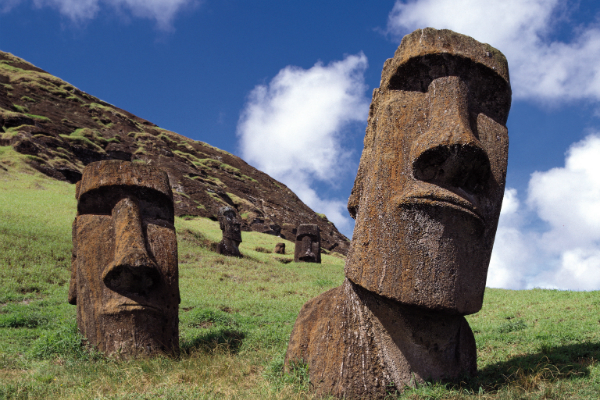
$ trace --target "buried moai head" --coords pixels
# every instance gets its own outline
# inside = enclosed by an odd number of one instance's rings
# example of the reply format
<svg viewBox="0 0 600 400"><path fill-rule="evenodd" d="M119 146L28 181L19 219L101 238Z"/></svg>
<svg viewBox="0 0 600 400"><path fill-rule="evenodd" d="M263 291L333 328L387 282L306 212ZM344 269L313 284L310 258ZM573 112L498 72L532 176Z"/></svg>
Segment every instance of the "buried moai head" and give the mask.
<svg viewBox="0 0 600 400"><path fill-rule="evenodd" d="M352 244L345 270L346 276L353 282L371 291L404 304L459 314L475 313L481 308L487 272L504 191L508 149L508 134L505 126L511 101L508 67L505 57L491 46L452 31L427 28L405 36L394 57L384 64L380 88L374 91L359 170L347 207L356 221Z"/></svg>
<svg viewBox="0 0 600 400"><path fill-rule="evenodd" d="M285 251L285 243L277 243L274 250L274 253L279 254L286 254Z"/></svg>
<svg viewBox="0 0 600 400"><path fill-rule="evenodd" d="M239 250L239 245L242 241L241 232L241 223L235 210L230 207L223 207L219 209L218 216L219 224L223 234L222 240L217 247L217 253L230 256L241 257L241 254Z"/></svg>
<svg viewBox="0 0 600 400"><path fill-rule="evenodd" d="M300 224L297 230L297 235L295 245L295 253L294 262L304 262L321 263L320 228L315 224Z"/></svg>
<svg viewBox="0 0 600 400"><path fill-rule="evenodd" d="M172 195L167 174L152 167L121 161L112 160L92 163L87 166L77 187L77 215L73 225L73 245L72 276L69 294L69 303L77 305L78 327L89 343L108 354L116 352L125 355L171 353L178 351L178 308L179 300L177 246Z"/></svg>

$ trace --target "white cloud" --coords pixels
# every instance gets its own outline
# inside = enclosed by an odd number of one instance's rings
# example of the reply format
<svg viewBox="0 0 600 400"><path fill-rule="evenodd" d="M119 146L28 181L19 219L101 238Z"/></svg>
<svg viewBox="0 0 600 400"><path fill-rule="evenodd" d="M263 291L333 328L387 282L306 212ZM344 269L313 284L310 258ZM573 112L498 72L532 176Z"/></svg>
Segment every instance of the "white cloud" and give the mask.
<svg viewBox="0 0 600 400"><path fill-rule="evenodd" d="M0 13L4 13L8 12L18 5L21 1L22 0L0 0Z"/></svg>
<svg viewBox="0 0 600 400"><path fill-rule="evenodd" d="M572 146L567 152L564 167L533 173L529 184L526 209L521 207L515 189L507 189L505 197L488 277L488 286L518 289L541 287L580 290L600 290L600 176L600 135L592 134ZM537 219L543 221L545 227L541 232L526 221Z"/></svg>
<svg viewBox="0 0 600 400"><path fill-rule="evenodd" d="M172 28L172 22L178 12L184 8L198 4L202 0L32 0L35 7L39 8L48 7L57 9L61 14L78 23L93 19L103 7L111 7L117 10L127 9L134 17L144 18L155 20L159 29L168 30ZM0 11L7 12L24 0L0 0Z"/></svg>
<svg viewBox="0 0 600 400"><path fill-rule="evenodd" d="M567 153L565 167L555 168L545 172L534 172L529 183L528 205L537 211L540 218L549 224L550 230L543 235L543 241L548 249L570 249L576 246L588 246L600 241L600 173L600 137L596 135L590 135L583 140L571 146Z"/></svg>
<svg viewBox="0 0 600 400"><path fill-rule="evenodd" d="M353 225L346 212L346 201L320 198L313 188L317 180L333 186L339 176L353 170L349 164L349 151L343 144L344 129L351 123L366 121L369 103L365 95L364 71L367 67L367 58L363 53L347 56L344 60L325 65L319 62L307 70L291 66L284 68L266 85L258 85L250 94L239 122L237 131L242 157L254 166L286 184L307 204L317 212L323 212L341 231Z"/></svg>
<svg viewBox="0 0 600 400"><path fill-rule="evenodd" d="M99 9L99 0L33 0L34 5L38 8L46 7L50 7L58 9L60 13L66 16L72 20L80 22L81 21L94 18Z"/></svg>
<svg viewBox="0 0 600 400"><path fill-rule="evenodd" d="M509 188L505 192L502 207L501 214L488 274L487 287L519 289L526 286L525 271L521 266L531 263L534 255L532 249L531 242L531 238L526 238L527 234L522 232L522 227L523 215L517 195L516 189Z"/></svg>
<svg viewBox="0 0 600 400"><path fill-rule="evenodd" d="M517 98L529 98L547 101L558 101L582 99L600 100L600 27L592 25L584 27L578 26L570 43L548 40L553 30L568 14L567 2L559 0L512 0L494 1L468 0L410 0L396 2L388 18L388 32L397 39L416 29L430 26L439 29L446 28L471 36L480 41L488 43L502 51L506 55L509 62L513 92Z"/></svg>

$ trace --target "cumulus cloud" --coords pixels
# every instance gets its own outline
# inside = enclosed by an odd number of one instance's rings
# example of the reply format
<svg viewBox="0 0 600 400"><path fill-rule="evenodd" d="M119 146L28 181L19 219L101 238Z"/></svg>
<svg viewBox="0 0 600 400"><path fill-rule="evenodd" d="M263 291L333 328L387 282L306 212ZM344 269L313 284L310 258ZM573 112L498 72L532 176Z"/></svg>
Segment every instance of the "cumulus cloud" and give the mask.
<svg viewBox="0 0 600 400"><path fill-rule="evenodd" d="M530 241L522 231L523 212L521 208L516 189L509 188L505 191L499 223L489 269L488 273L487 286L497 288L510 288L515 289L525 287L527 283L524 274L525 271L520 266L526 265L532 261L532 255Z"/></svg>
<svg viewBox="0 0 600 400"><path fill-rule="evenodd" d="M8 12L18 5L21 1L22 0L0 0L0 13L4 13Z"/></svg>
<svg viewBox="0 0 600 400"><path fill-rule="evenodd" d="M32 0L34 6L38 8L49 7L57 9L61 14L78 23L86 21L94 18L102 8L112 8L116 10L127 10L135 17L144 18L155 20L159 29L168 30L172 28L172 22L176 14L184 8L198 4L200 0ZM25 0L0 0L0 11L7 12Z"/></svg>
<svg viewBox="0 0 600 400"><path fill-rule="evenodd" d="M549 39L557 26L568 19L568 3L563 0L512 0L494 1L468 0L397 0L389 15L387 28L389 33L397 39L418 28L433 27L438 29L447 28L473 37L482 42L486 42L502 51L509 61L513 94L518 98L530 98L545 101L558 101L582 99L600 100L600 42L600 29L599 25L577 26L569 43Z"/></svg>
<svg viewBox="0 0 600 400"><path fill-rule="evenodd" d="M256 86L249 96L239 121L237 131L242 157L254 166L286 184L307 204L317 212L322 212L342 230L347 229L352 225L346 210L346 200L320 198L314 188L317 181L334 187L338 177L354 170L350 164L350 152L344 145L344 133L350 124L366 121L369 103L365 95L364 73L367 67L367 57L361 53L326 65L319 62L309 69L289 66L281 70L268 84Z"/></svg>
<svg viewBox="0 0 600 400"><path fill-rule="evenodd" d="M564 167L533 173L530 181L525 206L519 202L516 190L510 188L506 191L488 277L488 286L518 289L541 287L578 290L600 290L600 175L600 134L593 134L571 146L567 152ZM532 223L541 220L543 224Z"/></svg>

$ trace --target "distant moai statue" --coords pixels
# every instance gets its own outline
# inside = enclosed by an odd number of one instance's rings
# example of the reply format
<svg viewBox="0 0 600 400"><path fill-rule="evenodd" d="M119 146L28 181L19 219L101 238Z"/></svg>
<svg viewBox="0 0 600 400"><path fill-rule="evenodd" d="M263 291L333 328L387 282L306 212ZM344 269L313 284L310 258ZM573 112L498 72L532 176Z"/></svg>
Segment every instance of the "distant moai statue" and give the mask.
<svg viewBox="0 0 600 400"><path fill-rule="evenodd" d="M219 209L218 216L219 224L223 234L222 241L217 246L217 253L229 256L242 257L242 256L239 250L239 245L242 241L241 232L241 223L235 210L230 207L223 207Z"/></svg>
<svg viewBox="0 0 600 400"><path fill-rule="evenodd" d="M274 250L274 253L279 254L286 254L285 251L285 243L277 243Z"/></svg>
<svg viewBox="0 0 600 400"><path fill-rule="evenodd" d="M316 224L302 224L298 226L295 247L295 251L294 262L302 262L321 263L320 227Z"/></svg>
<svg viewBox="0 0 600 400"><path fill-rule="evenodd" d="M77 306L77 322L79 330L89 343L106 354L117 353L124 356L170 354L177 353L179 349L178 332L178 307L179 303L177 239L174 224L173 197L167 174L150 166L123 161L110 160L91 163L85 169L76 189L77 215L72 227L73 245L72 271L68 302Z"/></svg>
<svg viewBox="0 0 600 400"><path fill-rule="evenodd" d="M490 258L504 191L508 150L507 119L511 101L508 65L502 53L488 45L452 31L428 28L405 35L393 59L385 61L380 87L374 91L359 169L348 204L349 211L356 223L345 267L345 280L343 284L307 302L300 312L292 332L285 362L288 370L292 361L303 360L308 364L310 377L317 393L349 398L384 398L388 391L427 380L454 379L462 374L476 374L476 348L473 334L464 316L481 310Z"/></svg>

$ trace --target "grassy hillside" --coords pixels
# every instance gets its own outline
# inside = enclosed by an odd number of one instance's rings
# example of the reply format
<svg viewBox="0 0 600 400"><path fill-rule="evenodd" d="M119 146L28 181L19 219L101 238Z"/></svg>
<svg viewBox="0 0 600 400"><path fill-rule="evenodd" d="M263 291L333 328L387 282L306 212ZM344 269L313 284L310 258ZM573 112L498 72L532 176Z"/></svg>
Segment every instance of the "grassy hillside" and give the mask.
<svg viewBox="0 0 600 400"><path fill-rule="evenodd" d="M79 180L84 167L91 162L112 159L124 160L154 165L168 173L174 196L175 214L206 217L216 219L218 210L226 204L237 210L245 230L275 234L291 239L295 236L295 229L300 223L318 224L321 230L321 246L346 255L350 242L324 214L317 214L282 183L249 165L239 157L200 141L196 141L159 127L148 121L81 91L70 84L11 54L0 51L0 146L11 147L25 163L46 175L59 180L73 182Z"/></svg>
<svg viewBox="0 0 600 400"><path fill-rule="evenodd" d="M220 240L221 233L216 222L200 217L178 218L176 222L179 244L181 304L180 313L181 356L177 359L163 358L123 362L84 350L75 325L75 307L66 303L70 264L71 224L75 214L74 185L49 179L29 169L20 162L22 156L8 147L0 147L0 399L41 399L50 398L97 399L312 398L306 371L301 365L290 375L283 374L282 365L288 338L299 309L305 301L341 283L343 279L343 258L325 254L321 265L282 263L276 257L293 259L293 243L286 242L288 256L265 253L261 248L272 250L279 237L244 231L241 249L246 258L233 260L210 251L211 244ZM479 377L458 382L429 384L405 392L400 398L415 399L597 399L600 392L600 292L523 291L487 290L483 311L468 318L475 333L479 356Z"/></svg>

